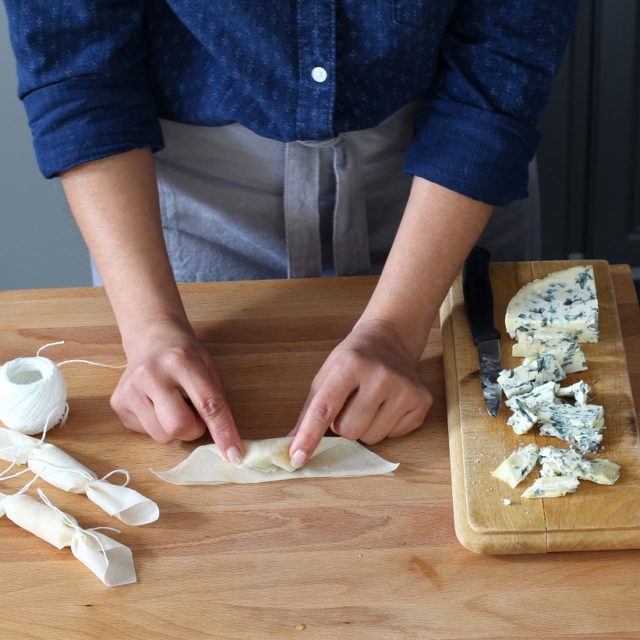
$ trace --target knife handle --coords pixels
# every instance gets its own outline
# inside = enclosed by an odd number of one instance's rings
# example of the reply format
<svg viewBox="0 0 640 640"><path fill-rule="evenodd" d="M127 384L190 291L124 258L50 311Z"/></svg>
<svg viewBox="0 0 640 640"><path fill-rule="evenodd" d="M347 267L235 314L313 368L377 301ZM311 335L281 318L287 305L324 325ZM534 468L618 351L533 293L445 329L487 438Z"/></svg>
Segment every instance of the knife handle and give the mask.
<svg viewBox="0 0 640 640"><path fill-rule="evenodd" d="M473 338L475 344L485 340L500 338L500 332L494 328L493 317L493 298L489 274L490 252L485 248L477 246L471 250L465 262L463 270L463 292L465 304Z"/></svg>

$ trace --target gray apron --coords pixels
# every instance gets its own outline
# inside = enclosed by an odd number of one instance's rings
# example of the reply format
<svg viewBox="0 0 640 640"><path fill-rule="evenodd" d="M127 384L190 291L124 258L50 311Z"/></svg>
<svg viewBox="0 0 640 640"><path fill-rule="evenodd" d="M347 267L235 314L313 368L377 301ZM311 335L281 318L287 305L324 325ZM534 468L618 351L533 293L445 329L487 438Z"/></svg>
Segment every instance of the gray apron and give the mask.
<svg viewBox="0 0 640 640"><path fill-rule="evenodd" d="M285 143L261 137L239 124L208 127L161 121L166 147L155 155L163 230L171 263L177 282L367 274L381 271L399 225L413 179L402 171L404 155L412 139L416 102L410 103L374 128L343 133L328 140ZM495 211L479 242L491 250L495 260L538 260L540 252L540 214L536 162L530 164L530 197ZM94 269L94 281L100 282Z"/></svg>

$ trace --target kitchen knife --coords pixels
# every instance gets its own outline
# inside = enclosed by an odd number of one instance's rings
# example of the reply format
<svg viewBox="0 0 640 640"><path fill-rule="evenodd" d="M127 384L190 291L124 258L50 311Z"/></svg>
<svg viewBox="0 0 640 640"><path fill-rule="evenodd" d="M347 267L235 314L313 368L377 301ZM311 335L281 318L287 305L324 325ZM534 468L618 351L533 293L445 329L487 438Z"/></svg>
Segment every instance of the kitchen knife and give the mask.
<svg viewBox="0 0 640 640"><path fill-rule="evenodd" d="M490 253L487 249L476 246L471 251L465 262L463 270L463 293L468 317L474 342L478 349L479 367L483 395L489 415L496 417L500 404L501 389L497 381L501 368L500 345L500 333L493 325L493 298L489 274Z"/></svg>

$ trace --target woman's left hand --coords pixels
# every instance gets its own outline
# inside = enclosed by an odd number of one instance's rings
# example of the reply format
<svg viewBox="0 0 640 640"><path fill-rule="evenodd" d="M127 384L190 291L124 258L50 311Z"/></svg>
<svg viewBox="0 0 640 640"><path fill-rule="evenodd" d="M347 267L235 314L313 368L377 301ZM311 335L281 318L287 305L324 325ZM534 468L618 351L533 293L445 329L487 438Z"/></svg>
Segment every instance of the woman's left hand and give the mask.
<svg viewBox="0 0 640 640"><path fill-rule="evenodd" d="M371 320L358 323L347 337L332 351L314 379L294 432L295 437L289 451L293 467L300 467L308 460L328 428L343 437L353 440L359 439L366 444L374 444L388 437L397 437L407 434L422 425L433 402L432 396L418 375L418 359L403 345L393 324L380 320Z"/></svg>

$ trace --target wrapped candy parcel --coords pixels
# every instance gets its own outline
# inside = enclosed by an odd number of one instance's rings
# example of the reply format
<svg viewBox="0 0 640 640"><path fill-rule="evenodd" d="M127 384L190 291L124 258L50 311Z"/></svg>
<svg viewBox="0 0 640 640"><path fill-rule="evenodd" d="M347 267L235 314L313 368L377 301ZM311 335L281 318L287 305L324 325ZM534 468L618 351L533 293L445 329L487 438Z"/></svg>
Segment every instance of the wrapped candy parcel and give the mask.
<svg viewBox="0 0 640 640"><path fill-rule="evenodd" d="M98 529L112 529L108 527L99 527L91 529L83 529L74 518L53 505L42 491L38 490L42 503L23 493L6 496L0 493L0 516L4 515L17 525L59 549L70 547L74 556L88 568L107 586L119 586L133 583L137 581L131 550L126 546L99 532Z"/></svg>
<svg viewBox="0 0 640 640"><path fill-rule="evenodd" d="M15 464L27 464L29 469L51 485L71 493L85 494L93 502L110 515L129 525L143 525L156 521L160 515L157 504L136 491L126 486L112 484L106 479L114 473L122 473L129 480L128 472L124 470L116 470L99 479L95 473L53 444L44 442L21 433L0 428L0 458Z"/></svg>

